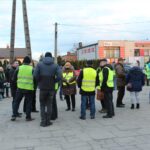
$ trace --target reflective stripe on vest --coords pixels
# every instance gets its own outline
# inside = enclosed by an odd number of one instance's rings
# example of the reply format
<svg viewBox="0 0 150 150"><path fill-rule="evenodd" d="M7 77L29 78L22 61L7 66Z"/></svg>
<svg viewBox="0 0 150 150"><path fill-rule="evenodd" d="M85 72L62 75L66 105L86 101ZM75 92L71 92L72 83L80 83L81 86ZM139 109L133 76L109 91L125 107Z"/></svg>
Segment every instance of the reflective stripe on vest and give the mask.
<svg viewBox="0 0 150 150"><path fill-rule="evenodd" d="M59 87L58 83L59 82L55 83L55 90L57 91Z"/></svg>
<svg viewBox="0 0 150 150"><path fill-rule="evenodd" d="M87 68L83 69L83 76L81 89L86 92L91 92L95 91L96 77L96 70L92 68Z"/></svg>
<svg viewBox="0 0 150 150"><path fill-rule="evenodd" d="M33 86L34 88L33 81L33 77L32 70L33 72L33 67L28 65L23 65L19 67L18 75L17 78L18 78L17 81L17 88L27 90L34 90Z"/></svg>
<svg viewBox="0 0 150 150"><path fill-rule="evenodd" d="M109 69L111 68L106 67L104 67L108 69L108 73L107 86L110 87L114 87L114 83L113 78L114 80L114 74L113 70ZM102 70L99 75L100 84L100 88L102 86L103 78L103 70Z"/></svg>
<svg viewBox="0 0 150 150"><path fill-rule="evenodd" d="M70 73L63 73L63 78L65 78L68 82L68 84L72 85L70 84L75 84L77 82L75 81L74 81L70 83L69 82L70 79L74 76L73 72L68 72ZM64 81L63 84L63 85L67 85Z"/></svg>

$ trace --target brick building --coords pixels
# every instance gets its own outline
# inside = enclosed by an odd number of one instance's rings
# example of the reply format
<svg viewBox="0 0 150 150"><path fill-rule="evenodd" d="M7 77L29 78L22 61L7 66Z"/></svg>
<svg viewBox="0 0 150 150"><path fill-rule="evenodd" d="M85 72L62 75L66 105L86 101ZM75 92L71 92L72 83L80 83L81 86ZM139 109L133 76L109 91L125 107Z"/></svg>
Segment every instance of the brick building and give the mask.
<svg viewBox="0 0 150 150"><path fill-rule="evenodd" d="M76 61L77 59L76 53L67 52L67 55L62 56L62 60L66 61L64 62L71 61Z"/></svg>

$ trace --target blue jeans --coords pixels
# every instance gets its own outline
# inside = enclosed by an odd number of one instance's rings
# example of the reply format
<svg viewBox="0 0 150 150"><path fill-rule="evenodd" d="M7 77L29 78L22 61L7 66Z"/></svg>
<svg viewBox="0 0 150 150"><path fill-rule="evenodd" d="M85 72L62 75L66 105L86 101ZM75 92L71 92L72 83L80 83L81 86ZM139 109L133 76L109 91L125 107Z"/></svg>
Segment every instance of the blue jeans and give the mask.
<svg viewBox="0 0 150 150"><path fill-rule="evenodd" d="M86 107L87 95L81 95L81 117L86 117ZM90 115L91 117L95 117L95 95L89 95L88 98L89 96L90 106Z"/></svg>

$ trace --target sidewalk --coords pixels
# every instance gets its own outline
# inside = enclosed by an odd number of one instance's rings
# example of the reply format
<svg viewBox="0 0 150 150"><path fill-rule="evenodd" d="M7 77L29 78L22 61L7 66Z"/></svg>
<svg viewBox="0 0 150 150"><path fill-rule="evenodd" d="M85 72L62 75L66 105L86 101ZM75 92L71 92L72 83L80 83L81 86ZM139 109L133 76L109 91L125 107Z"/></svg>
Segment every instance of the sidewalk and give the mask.
<svg viewBox="0 0 150 150"><path fill-rule="evenodd" d="M130 99L129 92L126 92L126 95L124 99L126 106L125 108L115 108L115 112L116 116L111 119L103 119L101 114L98 112L100 104L97 100L96 103L97 111L95 120L91 120L89 115L89 111L87 111L87 119L84 121L79 119L80 111L80 95L76 96L77 107L75 112L70 111L68 112L65 111L66 107L65 101L57 100L58 104L59 114L58 112L59 117L58 120L54 121L52 126L46 127L47 128L40 127L40 113L33 113L32 116L36 120L32 122L26 122L24 113L22 117L16 120L18 121L12 122L10 121L11 117L11 98L0 101L0 149L3 150L150 150L150 105L148 100L149 96L150 87L144 87L144 89L140 96L141 100L141 106L140 110L130 110ZM114 95L114 102L117 94L115 90ZM22 112L22 103L20 108L20 112ZM39 104L37 101L37 107Z"/></svg>

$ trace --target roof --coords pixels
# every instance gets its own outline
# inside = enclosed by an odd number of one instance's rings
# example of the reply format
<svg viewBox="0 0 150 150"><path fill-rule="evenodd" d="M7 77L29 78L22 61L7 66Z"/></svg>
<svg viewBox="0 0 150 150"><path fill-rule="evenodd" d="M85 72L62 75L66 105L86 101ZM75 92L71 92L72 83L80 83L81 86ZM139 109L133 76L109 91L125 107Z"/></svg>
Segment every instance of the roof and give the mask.
<svg viewBox="0 0 150 150"><path fill-rule="evenodd" d="M83 49L84 48L93 46L98 45L98 43L94 43L94 44L87 45L79 48L76 49L78 50Z"/></svg>
<svg viewBox="0 0 150 150"><path fill-rule="evenodd" d="M26 56L27 54L27 49L25 48L15 48L14 53L14 57L22 58ZM0 58L10 58L10 48L0 48Z"/></svg>

